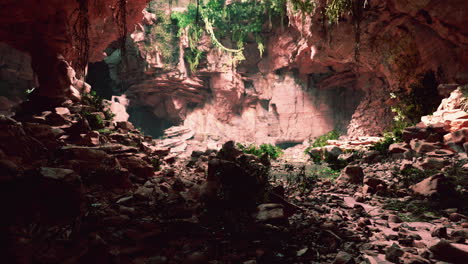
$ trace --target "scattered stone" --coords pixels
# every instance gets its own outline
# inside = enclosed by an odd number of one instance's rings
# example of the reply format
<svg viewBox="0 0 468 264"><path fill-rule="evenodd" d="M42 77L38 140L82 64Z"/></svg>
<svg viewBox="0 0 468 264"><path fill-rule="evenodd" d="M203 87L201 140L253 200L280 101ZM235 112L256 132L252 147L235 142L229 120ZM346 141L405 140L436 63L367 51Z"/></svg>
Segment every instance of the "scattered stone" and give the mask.
<svg viewBox="0 0 468 264"><path fill-rule="evenodd" d="M400 261L400 257L402 257L404 253L404 252L398 245L394 243L393 245L387 248L385 255L385 259L391 262L395 263L399 263Z"/></svg>
<svg viewBox="0 0 468 264"><path fill-rule="evenodd" d="M431 232L431 236L434 237L443 238L447 238L447 228L445 227L435 227Z"/></svg>
<svg viewBox="0 0 468 264"><path fill-rule="evenodd" d="M285 219L287 219L284 212L284 206L280 204L262 204L257 207L256 221L261 222L284 222Z"/></svg>
<svg viewBox="0 0 468 264"><path fill-rule="evenodd" d="M346 252L342 251L340 251L336 256L333 262L333 264L353 264L355 263L354 259L351 255Z"/></svg>
<svg viewBox="0 0 468 264"><path fill-rule="evenodd" d="M403 222L399 216L395 215L389 215L388 220L388 222L393 223L401 223Z"/></svg>

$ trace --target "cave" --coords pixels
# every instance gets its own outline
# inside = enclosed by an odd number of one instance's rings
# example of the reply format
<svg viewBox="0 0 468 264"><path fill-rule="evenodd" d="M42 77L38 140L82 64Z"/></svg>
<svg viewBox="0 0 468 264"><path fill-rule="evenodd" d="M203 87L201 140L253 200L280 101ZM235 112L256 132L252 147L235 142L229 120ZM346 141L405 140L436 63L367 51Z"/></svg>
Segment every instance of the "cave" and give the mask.
<svg viewBox="0 0 468 264"><path fill-rule="evenodd" d="M465 263L468 258L468 40L468 7L464 0L277 0L207 1L124 0L3 0L0 4L0 208L0 262L18 264L101 264L310 263L352 264L357 263Z"/></svg>

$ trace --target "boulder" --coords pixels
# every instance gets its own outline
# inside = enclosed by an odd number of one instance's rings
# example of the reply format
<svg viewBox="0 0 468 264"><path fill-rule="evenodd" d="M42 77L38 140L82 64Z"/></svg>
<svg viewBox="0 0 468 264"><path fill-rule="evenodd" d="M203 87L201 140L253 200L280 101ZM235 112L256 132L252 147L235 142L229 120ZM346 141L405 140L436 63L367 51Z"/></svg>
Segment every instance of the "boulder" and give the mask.
<svg viewBox="0 0 468 264"><path fill-rule="evenodd" d="M4 182L10 181L16 178L20 172L20 170L15 163L12 162L6 159L0 159L0 184Z"/></svg>
<svg viewBox="0 0 468 264"><path fill-rule="evenodd" d="M400 258L403 256L404 252L397 244L393 244L393 245L387 248L385 254L385 259L393 263L400 263Z"/></svg>
<svg viewBox="0 0 468 264"><path fill-rule="evenodd" d="M83 199L83 190L80 176L72 170L59 168L42 167L38 171L37 185L35 185L37 196L33 203L36 203L41 213L52 220L70 219L79 215L81 211Z"/></svg>
<svg viewBox="0 0 468 264"><path fill-rule="evenodd" d="M257 212L255 216L256 221L259 222L263 222L274 223L283 222L288 219L287 218L285 214L284 208L282 204L278 204L271 203L267 204L260 204L257 208Z"/></svg>
<svg viewBox="0 0 468 264"><path fill-rule="evenodd" d="M132 123L131 123L127 121L119 121L121 122L116 122L116 127L122 129L126 131L130 131L134 129L135 129L135 128Z"/></svg>
<svg viewBox="0 0 468 264"><path fill-rule="evenodd" d="M358 184L362 184L364 176L364 174L363 170L360 166L354 165L347 165L342 171L340 175L335 182L340 183L347 183Z"/></svg>
<svg viewBox="0 0 468 264"><path fill-rule="evenodd" d="M410 142L411 149L415 151L416 153L421 154L422 154L433 151L441 147L437 144L424 141L425 140L412 139Z"/></svg>
<svg viewBox="0 0 468 264"><path fill-rule="evenodd" d="M427 130L428 129L415 126L411 127L408 127L403 130L402 135L402 139L407 143L408 143L413 139L422 139L420 140L427 138L428 134Z"/></svg>
<svg viewBox="0 0 468 264"><path fill-rule="evenodd" d="M36 160L44 156L47 152L47 147L38 140L25 133L25 132L21 123L15 121L14 119L3 116L0 116L0 150L6 155L10 158L18 157L20 160L27 161ZM52 134L46 137L50 136L53 138Z"/></svg>
<svg viewBox="0 0 468 264"><path fill-rule="evenodd" d="M343 251L339 251L332 263L333 264L355 264L354 258L348 253Z"/></svg>
<svg viewBox="0 0 468 264"><path fill-rule="evenodd" d="M433 254L436 259L456 264L465 264L468 259L468 245L453 243L451 243L446 240L442 239L430 247L429 249Z"/></svg>
<svg viewBox="0 0 468 264"><path fill-rule="evenodd" d="M466 142L468 141L468 128L463 128L463 129L456 131L452 132L451 135L451 141L455 143L456 144L462 145Z"/></svg>
<svg viewBox="0 0 468 264"><path fill-rule="evenodd" d="M399 153L403 153L410 150L409 147L410 146L406 143L394 143L389 146L389 153L392 154Z"/></svg>
<svg viewBox="0 0 468 264"><path fill-rule="evenodd" d="M154 172L154 167L140 157L134 156L119 156L118 159L120 163L123 167L128 169L130 172L135 174L136 176L145 178L153 176Z"/></svg>
<svg viewBox="0 0 468 264"><path fill-rule="evenodd" d="M338 147L337 146L329 145L331 146L327 146L323 147L323 152L327 161L333 161L337 160L340 154L342 154L343 151Z"/></svg>
<svg viewBox="0 0 468 264"><path fill-rule="evenodd" d="M444 159L445 158L435 157L427 157L422 160L417 162L417 163L413 166L421 170L439 170L445 167L446 163Z"/></svg>
<svg viewBox="0 0 468 264"><path fill-rule="evenodd" d="M452 187L449 182L448 178L442 174L437 174L423 180L420 182L410 187L414 194L423 196L428 197L436 195L444 195L452 193Z"/></svg>

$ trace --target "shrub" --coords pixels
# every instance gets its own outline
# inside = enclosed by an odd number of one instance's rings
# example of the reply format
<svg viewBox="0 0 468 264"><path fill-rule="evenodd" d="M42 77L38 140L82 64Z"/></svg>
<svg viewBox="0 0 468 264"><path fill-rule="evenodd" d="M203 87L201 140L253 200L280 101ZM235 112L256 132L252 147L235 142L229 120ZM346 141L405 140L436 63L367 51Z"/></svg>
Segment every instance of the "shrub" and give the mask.
<svg viewBox="0 0 468 264"><path fill-rule="evenodd" d="M251 154L256 156L259 157L264 156L262 155L267 154L270 158L275 160L280 157L283 153L282 149L278 147L274 146L270 144L262 144L259 146L253 145L255 144L246 145L239 143L237 143L237 147L242 151L247 154Z"/></svg>
<svg viewBox="0 0 468 264"><path fill-rule="evenodd" d="M383 154L388 154L388 149L390 145L394 143L401 142L401 136L399 137L395 136L395 133L393 132L386 132L388 133L384 133L384 135L383 139L376 143L372 146L370 148L371 150L375 150L378 151Z"/></svg>
<svg viewBox="0 0 468 264"><path fill-rule="evenodd" d="M91 129L95 130L104 128L105 126L104 121L100 115L96 113L82 112L83 117L87 120L91 128Z"/></svg>
<svg viewBox="0 0 468 264"><path fill-rule="evenodd" d="M91 91L90 93L84 93L82 97L82 103L93 107L97 112L101 112L104 113L106 121L107 120L111 120L114 118L115 114L110 111L108 102L104 101L104 99L97 95L95 91Z"/></svg>
<svg viewBox="0 0 468 264"><path fill-rule="evenodd" d="M323 135L318 137L312 144L311 146L312 148L319 147L323 147L327 145L328 144L327 141L330 140L336 140L338 139L340 135L336 130L333 130Z"/></svg>

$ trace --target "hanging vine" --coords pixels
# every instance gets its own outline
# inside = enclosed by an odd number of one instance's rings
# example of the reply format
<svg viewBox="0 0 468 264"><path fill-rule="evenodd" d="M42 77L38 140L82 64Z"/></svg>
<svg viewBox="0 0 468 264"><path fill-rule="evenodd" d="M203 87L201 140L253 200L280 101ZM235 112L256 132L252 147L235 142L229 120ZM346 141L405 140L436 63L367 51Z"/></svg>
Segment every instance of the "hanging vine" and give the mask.
<svg viewBox="0 0 468 264"><path fill-rule="evenodd" d="M86 73L86 69L89 59L89 25L90 27L89 19L88 0L75 0L78 4L78 8L74 13L78 14L73 25L73 42L78 54L75 67L79 76L80 74L83 78Z"/></svg>
<svg viewBox="0 0 468 264"><path fill-rule="evenodd" d="M126 43L128 30L127 27L127 0L117 0L117 7L115 17L116 23L118 28L119 38L119 45L122 62L121 64L122 68L121 72L123 75L121 86L121 92L123 92L125 85L124 83L126 78L125 77L128 63L127 62L127 56Z"/></svg>

